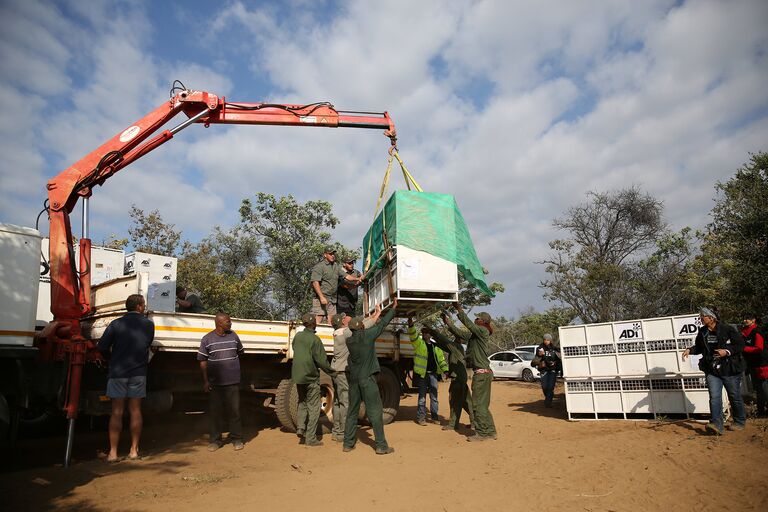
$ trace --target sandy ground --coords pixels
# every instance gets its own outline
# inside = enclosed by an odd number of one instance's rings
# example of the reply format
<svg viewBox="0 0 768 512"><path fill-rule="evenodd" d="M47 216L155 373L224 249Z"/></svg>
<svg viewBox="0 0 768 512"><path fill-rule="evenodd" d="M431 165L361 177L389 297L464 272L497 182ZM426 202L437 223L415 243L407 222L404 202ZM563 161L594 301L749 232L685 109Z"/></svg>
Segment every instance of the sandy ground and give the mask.
<svg viewBox="0 0 768 512"><path fill-rule="evenodd" d="M105 431L86 431L78 434L74 464L67 470L56 464L63 451L62 438L23 441L2 453L0 480L0 510L31 510L125 511L224 510L444 511L449 512L481 508L489 510L584 510L589 511L664 510L767 510L768 424L765 420L752 420L744 432L730 432L720 438L703 435L703 425L696 422L568 421L560 383L554 409L544 409L538 384L498 381L493 386L492 410L499 433L498 441L467 443L464 434L442 431L438 425L419 426L414 423L416 396L404 397L397 421L386 427L386 436L397 452L386 457L373 454L371 430L363 426L356 451L345 453L325 435L325 446L314 448L299 445L295 436L281 431L272 416L252 406L245 408L246 448L235 453L229 444L213 454L206 451L206 415L173 414L148 420L143 438L144 461L108 464L96 457L96 450L106 447ZM440 389L441 415L447 414L447 385Z"/></svg>

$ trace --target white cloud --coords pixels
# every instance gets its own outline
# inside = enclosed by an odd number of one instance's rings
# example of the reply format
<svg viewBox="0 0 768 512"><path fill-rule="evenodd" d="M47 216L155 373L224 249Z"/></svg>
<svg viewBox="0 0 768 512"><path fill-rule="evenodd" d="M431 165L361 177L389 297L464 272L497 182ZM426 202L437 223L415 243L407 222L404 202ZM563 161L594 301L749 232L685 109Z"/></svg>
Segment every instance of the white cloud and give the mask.
<svg viewBox="0 0 768 512"><path fill-rule="evenodd" d="M73 163L164 101L171 80L180 78L189 86L246 101L308 102L328 99L343 110L389 109L398 129L402 158L425 189L454 194L472 232L481 261L508 289L491 310L509 316L528 304L544 306L538 286L544 268L532 264L548 254L547 241L562 235L552 229L550 220L585 198L585 192L637 184L664 201L671 226L705 225L715 182L726 178L768 139L768 38L764 29L768 8L764 1L540 2L402 1L394 2L351 1L335 5L332 17L325 3L255 4L237 1L208 14L211 29L201 33L198 19L189 18L199 52L207 47L232 48L232 55L217 53L213 63L191 54L170 58L151 45L163 23L141 7L100 3L94 10L77 3L63 14L48 2L3 6L0 93L11 100L0 120L1 149L13 165L2 170L4 220L41 198L47 171ZM93 197L94 227L109 233L126 226L130 202L148 210L159 207L165 218L192 236L205 234L214 224L233 224L240 200L258 191L331 201L342 222L334 235L347 245L357 246L370 222L386 162L387 139L374 131L341 129L197 126L178 134L172 142L120 173ZM391 186L400 188L402 181L395 166Z"/></svg>

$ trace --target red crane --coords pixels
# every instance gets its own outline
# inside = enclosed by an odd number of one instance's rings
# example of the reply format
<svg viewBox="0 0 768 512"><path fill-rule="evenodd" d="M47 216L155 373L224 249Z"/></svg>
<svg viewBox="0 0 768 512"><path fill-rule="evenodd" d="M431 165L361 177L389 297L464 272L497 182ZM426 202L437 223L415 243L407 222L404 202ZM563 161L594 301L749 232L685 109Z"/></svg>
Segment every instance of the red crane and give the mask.
<svg viewBox="0 0 768 512"><path fill-rule="evenodd" d="M90 265L91 242L88 236L88 201L96 185L101 185L114 174L171 139L180 131L194 123L211 124L240 124L296 126L309 127L382 129L391 142L391 147L396 149L396 134L394 125L387 112L338 111L328 101L303 105L229 102L224 98L208 92L187 90L176 81L169 100L141 119L114 136L98 148L47 182L50 232L51 309L54 319L43 332L37 343L42 360L68 361L64 409L69 422L65 466L70 462L75 422L78 412L83 367L86 362L100 359L93 342L82 337L80 320L91 312L90 297L91 290ZM75 266L70 215L81 197L83 201L83 231L80 244L79 272ZM182 111L189 118L172 129L167 129L152 137L164 125Z"/></svg>

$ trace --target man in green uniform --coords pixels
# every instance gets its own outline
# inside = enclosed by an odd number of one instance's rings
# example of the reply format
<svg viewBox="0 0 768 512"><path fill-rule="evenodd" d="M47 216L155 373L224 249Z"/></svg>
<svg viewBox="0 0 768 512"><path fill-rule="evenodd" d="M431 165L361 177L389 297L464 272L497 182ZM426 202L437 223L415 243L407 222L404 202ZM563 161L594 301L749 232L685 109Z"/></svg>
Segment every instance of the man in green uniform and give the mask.
<svg viewBox="0 0 768 512"><path fill-rule="evenodd" d="M293 352L292 379L297 386L298 400L297 436L304 437L306 446L319 446L324 444L316 438L316 434L320 411L320 397L319 368L332 377L336 374L329 364L320 338L315 334L316 322L313 314L309 313L302 316L302 323L305 329L295 335L292 344Z"/></svg>
<svg viewBox="0 0 768 512"><path fill-rule="evenodd" d="M467 441L482 441L498 438L493 418L489 409L493 376L488 359L488 346L490 334L492 333L491 318L489 314L484 312L479 313L474 323L467 317L460 303L456 302L454 306L457 312L457 317L470 332L467 349L467 366L473 369L472 386L472 402L475 419L475 435L469 437Z"/></svg>
<svg viewBox="0 0 768 512"><path fill-rule="evenodd" d="M339 442L343 442L346 419L349 402L349 386L347 376L348 359L349 353L346 343L352 332L348 327L351 317L342 312L332 317L332 321L334 341L334 353L331 363L332 370L336 371L336 375L333 379L334 391L333 417L332 440ZM364 328L370 328L377 322L381 312L380 306L378 304L373 315L363 320Z"/></svg>
<svg viewBox="0 0 768 512"><path fill-rule="evenodd" d="M348 363L349 397L349 405L344 434L343 452L349 452L355 448L358 417L361 401L365 404L366 413L374 432L376 447L376 454L383 455L395 452L393 448L389 446L384 435L383 420L383 408L377 382L377 374L381 371L375 351L375 341L395 315L398 300L394 299L391 309L372 327L365 329L362 317L356 317L348 324L353 334L347 341L347 347L349 352Z"/></svg>
<svg viewBox="0 0 768 512"><path fill-rule="evenodd" d="M344 268L336 260L336 249L332 246L327 246L324 250L323 259L312 268L310 278L312 289L314 293L311 313L315 315L317 324L321 323L325 318L327 323L331 323L331 319L336 313L337 294L340 280L350 286L359 286L360 278L355 274L348 274Z"/></svg>
<svg viewBox="0 0 768 512"><path fill-rule="evenodd" d="M430 332L437 345L449 355L449 371L452 379L449 388L449 395L450 415L448 424L443 426L442 430L459 430L462 409L467 411L470 419L470 425L474 430L475 426L474 414L468 384L468 379L463 342L467 343L470 333L458 330L444 311L441 316L446 326L453 335L455 340L451 340L446 336L430 328Z"/></svg>

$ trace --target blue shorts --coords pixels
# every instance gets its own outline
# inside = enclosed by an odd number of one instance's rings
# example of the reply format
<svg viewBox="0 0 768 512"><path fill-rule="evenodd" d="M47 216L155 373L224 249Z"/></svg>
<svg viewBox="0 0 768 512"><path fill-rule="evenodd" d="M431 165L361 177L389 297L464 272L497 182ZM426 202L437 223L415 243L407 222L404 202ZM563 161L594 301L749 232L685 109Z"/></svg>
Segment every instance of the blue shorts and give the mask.
<svg viewBox="0 0 768 512"><path fill-rule="evenodd" d="M111 398L142 398L146 397L146 376L134 376L136 377L122 378L109 378L107 384L107 396Z"/></svg>

